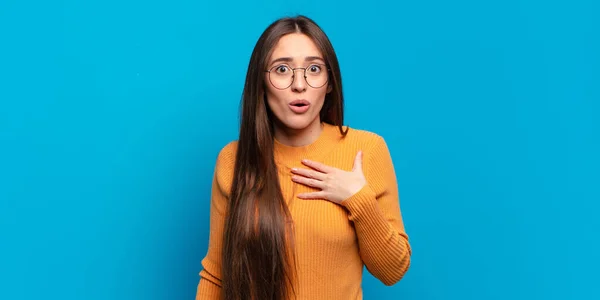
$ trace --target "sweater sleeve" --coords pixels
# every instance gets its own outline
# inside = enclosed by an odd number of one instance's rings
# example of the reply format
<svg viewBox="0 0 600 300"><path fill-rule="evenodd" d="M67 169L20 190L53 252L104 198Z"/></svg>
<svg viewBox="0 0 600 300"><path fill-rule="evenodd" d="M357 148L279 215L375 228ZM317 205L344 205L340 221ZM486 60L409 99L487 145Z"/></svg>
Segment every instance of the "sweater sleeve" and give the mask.
<svg viewBox="0 0 600 300"><path fill-rule="evenodd" d="M372 148L364 152L365 161L363 166L367 184L358 192L341 203L349 212L349 218L354 224L358 239L360 254L369 272L387 286L393 285L403 278L410 265L411 249L402 219L399 200L399 195L395 172L388 148L383 138L377 135L377 140Z"/></svg>
<svg viewBox="0 0 600 300"><path fill-rule="evenodd" d="M227 196L223 187L224 183L227 179L227 170L233 167L231 162L230 151L221 151L218 157L212 181L210 208L210 226L208 248L207 252L201 263L203 268L200 272L200 280L197 286L196 300L214 300L221 299L221 266L222 240L224 228L226 210Z"/></svg>

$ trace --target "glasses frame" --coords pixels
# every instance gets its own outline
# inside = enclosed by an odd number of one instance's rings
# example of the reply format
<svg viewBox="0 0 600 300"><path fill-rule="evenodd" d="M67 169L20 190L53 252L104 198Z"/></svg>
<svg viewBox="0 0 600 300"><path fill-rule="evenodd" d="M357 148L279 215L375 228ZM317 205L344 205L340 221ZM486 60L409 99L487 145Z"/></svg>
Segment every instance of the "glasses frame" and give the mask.
<svg viewBox="0 0 600 300"><path fill-rule="evenodd" d="M306 67L301 67L293 68L290 66L286 64L280 64L272 67L268 70L265 70L266 73L269 73L268 77L270 82L272 86L279 90L284 90L290 87L293 83L295 79L296 74L296 70L303 70L303 76L305 81L310 87L315 88L320 88L326 85L329 81L330 73L329 75L330 69L326 64L317 63L313 63ZM275 68L282 66L283 65L285 65L289 67L292 71L292 80L291 80L289 85L283 88L280 88L275 85L271 79L271 71ZM308 82L306 74L306 69L309 68L315 65L322 66L325 71L326 69L327 75L327 79L324 83L323 85L317 87L313 86Z"/></svg>

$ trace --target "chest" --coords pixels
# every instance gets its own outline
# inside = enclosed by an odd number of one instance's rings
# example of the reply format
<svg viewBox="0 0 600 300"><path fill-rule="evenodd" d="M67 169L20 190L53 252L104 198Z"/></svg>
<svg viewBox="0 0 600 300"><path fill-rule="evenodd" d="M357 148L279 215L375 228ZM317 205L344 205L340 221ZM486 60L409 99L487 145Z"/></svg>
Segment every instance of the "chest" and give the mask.
<svg viewBox="0 0 600 300"><path fill-rule="evenodd" d="M340 249L352 248L356 243L356 235L353 224L348 218L348 211L342 206L327 200L321 199L312 199L310 200L298 198L298 194L318 191L319 190L300 184L291 181L291 175L283 174L279 178L283 194L294 223L294 232L296 241L299 246L304 246L328 249Z"/></svg>

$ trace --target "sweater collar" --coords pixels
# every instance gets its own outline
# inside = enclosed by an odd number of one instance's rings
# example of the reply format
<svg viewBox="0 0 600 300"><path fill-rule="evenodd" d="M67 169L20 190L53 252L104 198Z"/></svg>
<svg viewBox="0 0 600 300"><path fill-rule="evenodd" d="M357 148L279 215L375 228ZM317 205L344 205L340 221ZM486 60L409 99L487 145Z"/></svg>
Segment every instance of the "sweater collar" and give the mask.
<svg viewBox="0 0 600 300"><path fill-rule="evenodd" d="M341 135L338 126L337 126L322 122L322 130L318 138L310 144L303 146L290 146L283 144L276 139L274 139L274 154L275 162L289 168L294 167L299 167L304 166L301 161L302 159L306 159L318 161L333 149L334 145L338 143L342 136Z"/></svg>

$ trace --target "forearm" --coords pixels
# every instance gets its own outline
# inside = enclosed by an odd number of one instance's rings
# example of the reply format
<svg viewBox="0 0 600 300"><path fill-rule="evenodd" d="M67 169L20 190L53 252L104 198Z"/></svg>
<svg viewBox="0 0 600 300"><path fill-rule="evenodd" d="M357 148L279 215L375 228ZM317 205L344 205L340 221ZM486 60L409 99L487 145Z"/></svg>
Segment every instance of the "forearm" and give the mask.
<svg viewBox="0 0 600 300"><path fill-rule="evenodd" d="M404 232L403 227L399 220L388 220L379 205L375 192L367 185L355 195L343 202L343 205L349 210L349 218L354 224L359 244L360 254L369 272L382 281L385 285L391 285L399 281L408 270L410 263L411 250L406 233Z"/></svg>
<svg viewBox="0 0 600 300"><path fill-rule="evenodd" d="M197 288L196 300L221 300L221 288L218 279L214 277L207 272L203 270L200 274L200 281Z"/></svg>

